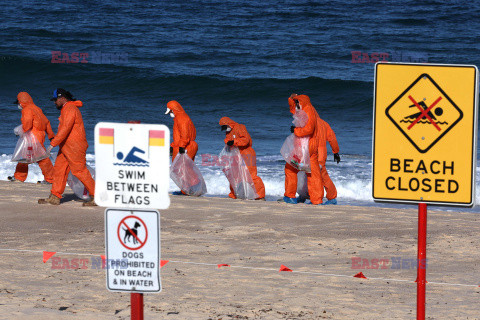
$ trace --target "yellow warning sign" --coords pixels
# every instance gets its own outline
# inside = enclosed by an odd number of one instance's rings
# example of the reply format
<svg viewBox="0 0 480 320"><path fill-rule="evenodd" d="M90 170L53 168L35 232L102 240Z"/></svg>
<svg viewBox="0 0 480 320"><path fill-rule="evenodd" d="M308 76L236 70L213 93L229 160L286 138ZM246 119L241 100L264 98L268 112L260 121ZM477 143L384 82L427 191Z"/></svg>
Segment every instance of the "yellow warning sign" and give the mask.
<svg viewBox="0 0 480 320"><path fill-rule="evenodd" d="M376 67L375 80L374 110L373 161L373 197L376 201L425 203L470 206L474 204L477 118L477 101L478 71L476 66L387 63L378 63Z"/></svg>

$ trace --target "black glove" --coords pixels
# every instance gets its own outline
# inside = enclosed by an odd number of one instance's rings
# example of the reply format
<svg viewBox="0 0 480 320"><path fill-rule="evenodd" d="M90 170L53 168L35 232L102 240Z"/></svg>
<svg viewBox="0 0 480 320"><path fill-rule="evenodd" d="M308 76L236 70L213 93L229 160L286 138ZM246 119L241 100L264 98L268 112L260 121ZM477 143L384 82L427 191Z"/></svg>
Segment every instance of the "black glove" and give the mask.
<svg viewBox="0 0 480 320"><path fill-rule="evenodd" d="M336 160L337 164L341 161L340 158L340 157L338 153L335 153L334 156L334 163Z"/></svg>
<svg viewBox="0 0 480 320"><path fill-rule="evenodd" d="M293 132L294 134L294 130L296 127L295 126L291 126L290 130L292 134Z"/></svg>
<svg viewBox="0 0 480 320"><path fill-rule="evenodd" d="M232 141L228 141L227 144L229 146L233 146L234 142L234 140L230 140Z"/></svg>
<svg viewBox="0 0 480 320"><path fill-rule="evenodd" d="M170 155L174 154L173 153L173 147L170 147Z"/></svg>
<svg viewBox="0 0 480 320"><path fill-rule="evenodd" d="M185 149L183 147L179 147L179 152L180 154L184 154L185 153Z"/></svg>

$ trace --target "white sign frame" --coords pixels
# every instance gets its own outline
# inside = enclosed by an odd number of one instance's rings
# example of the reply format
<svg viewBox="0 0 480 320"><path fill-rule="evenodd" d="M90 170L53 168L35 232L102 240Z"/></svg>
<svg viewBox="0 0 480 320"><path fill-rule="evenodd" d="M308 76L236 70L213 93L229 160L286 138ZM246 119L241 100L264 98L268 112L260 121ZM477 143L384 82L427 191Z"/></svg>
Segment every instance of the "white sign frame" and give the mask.
<svg viewBox="0 0 480 320"><path fill-rule="evenodd" d="M95 127L95 167L96 171L95 200L98 205L106 207L137 209L167 209L171 203L168 193L170 179L169 167L170 159L170 132L167 126L158 124L140 124L99 122Z"/></svg>
<svg viewBox="0 0 480 320"><path fill-rule="evenodd" d="M108 291L119 292L144 293L161 292L162 289L160 271L161 256L160 243L160 213L156 210L133 210L113 208L107 208L105 211L105 222L106 284ZM130 250L126 248L124 243L120 236L119 230L124 232L125 238L129 240L133 237L127 237L127 233L132 230L124 231L125 227L120 229L120 225L129 225L122 222L129 218L142 222L140 229L143 227L147 232L136 230L135 235L146 240L139 248ZM129 262L134 264L136 262L148 264L155 263L153 268L130 267ZM131 280L135 281L138 280L148 281L148 285L139 289L137 285L132 287ZM140 273L147 274L152 271L152 275L147 279L143 279L136 274ZM152 286L152 290L145 289ZM134 244L136 240L131 240Z"/></svg>
<svg viewBox="0 0 480 320"><path fill-rule="evenodd" d="M386 203L395 203L414 204L425 203L431 205L445 206L472 207L476 205L476 170L477 154L478 110L479 74L477 66L473 65L453 64L403 63L391 62L377 62L375 66L373 93L373 110L372 145L372 169L371 173L372 189L372 197L375 202ZM471 147L472 152L471 161L471 174L468 180L470 183L470 202L441 201L418 199L408 199L404 197L398 198L390 196L375 196L375 189L376 177L375 172L376 168L375 159L376 150L377 100L378 88L377 75L378 67L382 65L403 66L413 66L422 67L426 69L438 67L447 68L475 68L473 103L473 116L471 120L473 124ZM425 73L428 71L422 71Z"/></svg>

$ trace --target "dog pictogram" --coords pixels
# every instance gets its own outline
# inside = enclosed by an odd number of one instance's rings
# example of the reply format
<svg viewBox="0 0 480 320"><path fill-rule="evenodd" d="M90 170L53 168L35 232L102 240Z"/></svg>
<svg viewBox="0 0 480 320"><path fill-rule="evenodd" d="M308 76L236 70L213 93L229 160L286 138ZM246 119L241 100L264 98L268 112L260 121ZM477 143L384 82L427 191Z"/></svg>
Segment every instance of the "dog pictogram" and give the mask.
<svg viewBox="0 0 480 320"><path fill-rule="evenodd" d="M125 243L130 242L130 238L133 238L133 243L136 244L138 243L138 239L137 241L138 235L138 231L137 229L142 226L141 225L139 222L135 222L134 227L130 229L121 228L124 230L124 238L123 242Z"/></svg>
<svg viewBox="0 0 480 320"><path fill-rule="evenodd" d="M138 217L134 216L128 216L123 219L120 222L117 229L117 235L120 242L126 249L133 250L137 250L143 247L147 240L148 236L148 232L147 227L143 220Z"/></svg>

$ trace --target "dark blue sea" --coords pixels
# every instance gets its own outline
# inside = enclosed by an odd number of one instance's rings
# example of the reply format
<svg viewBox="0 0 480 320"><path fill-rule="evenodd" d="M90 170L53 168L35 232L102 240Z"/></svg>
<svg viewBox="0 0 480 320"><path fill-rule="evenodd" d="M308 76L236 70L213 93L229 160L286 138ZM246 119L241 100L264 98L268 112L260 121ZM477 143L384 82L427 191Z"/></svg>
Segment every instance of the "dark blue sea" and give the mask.
<svg viewBox="0 0 480 320"><path fill-rule="evenodd" d="M51 121L55 132L58 125L58 112L49 98L56 87L66 88L85 103L82 112L90 145L88 163L94 167L93 142L93 127L100 121L123 122L136 119L144 123L162 123L172 127L172 119L164 115L167 101L174 99L181 103L196 125L199 148L198 164L205 177L209 195L227 195L228 184L219 169L201 165L202 154L218 154L223 147L223 135L218 126L219 119L225 115L247 126L257 153L259 174L264 180L269 199L278 199L284 192L283 162L279 152L284 139L288 136L292 118L288 110L287 97L293 92L309 95L320 116L329 123L336 133L340 146L342 161L337 166L330 151L327 168L338 189L340 204L371 204L371 165L374 64L376 60L480 65L480 3L472 1L270 1L179 1L175 2L119 1L3 1L0 13L0 106L3 124L0 128L0 179L4 180L14 172L14 164L8 161L17 141L12 129L20 123L20 112L13 103L19 90L29 92ZM32 182L41 178L41 171L34 165L27 181Z"/></svg>

